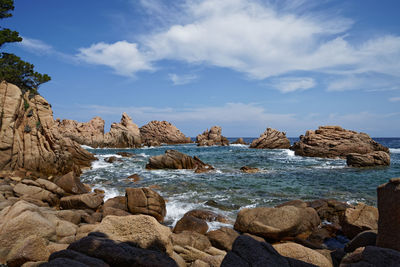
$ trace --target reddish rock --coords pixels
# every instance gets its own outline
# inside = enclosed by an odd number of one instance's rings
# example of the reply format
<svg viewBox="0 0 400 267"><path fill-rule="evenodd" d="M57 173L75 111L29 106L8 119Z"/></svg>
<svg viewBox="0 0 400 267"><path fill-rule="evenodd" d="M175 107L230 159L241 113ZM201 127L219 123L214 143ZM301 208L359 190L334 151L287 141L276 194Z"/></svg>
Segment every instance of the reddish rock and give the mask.
<svg viewBox="0 0 400 267"><path fill-rule="evenodd" d="M156 192L148 188L126 188L126 194L128 211L133 214L143 214L152 216L157 219L158 222L163 222L166 212L165 200Z"/></svg>
<svg viewBox="0 0 400 267"><path fill-rule="evenodd" d="M106 201L103 206L103 208L107 208L109 207L126 211L128 211L127 202L127 198L124 196L116 196L118 197L111 198Z"/></svg>
<svg viewBox="0 0 400 267"><path fill-rule="evenodd" d="M140 133L144 144L152 146L160 145L160 143L171 144L178 144L191 143L190 137L186 137L182 132L169 122L165 121L152 121L145 125L140 128Z"/></svg>
<svg viewBox="0 0 400 267"><path fill-rule="evenodd" d="M242 139L244 138L238 138L238 139L231 143L232 144L238 144L247 145L247 143Z"/></svg>
<svg viewBox="0 0 400 267"><path fill-rule="evenodd" d="M286 133L278 131L278 130L270 128L267 128L263 134L261 134L259 138L255 140L254 139L250 145L250 148L267 149L286 149L290 148L290 142L286 136Z"/></svg>
<svg viewBox="0 0 400 267"><path fill-rule="evenodd" d="M68 173L55 179L55 184L61 188L66 192L72 194L80 194L87 193L89 192L83 183L81 183L80 178L76 176L74 172L70 172Z"/></svg>
<svg viewBox="0 0 400 267"><path fill-rule="evenodd" d="M183 215L186 216L191 216L210 222L217 221L223 223L228 223L228 219L225 217L216 213L212 212L213 211L195 209L195 210L188 211L188 212Z"/></svg>
<svg viewBox="0 0 400 267"><path fill-rule="evenodd" d="M307 131L305 136L300 136L300 141L294 144L291 149L294 150L296 155L312 157L333 158L344 158L351 153L365 154L377 151L383 151L389 154L389 149L370 138L367 134L343 129L339 126L320 126L318 130L313 131L311 130Z"/></svg>
<svg viewBox="0 0 400 267"><path fill-rule="evenodd" d="M213 246L219 249L221 249L227 251L231 250L234 242L239 235L236 231L231 228L226 227L222 227L222 228L213 231L209 231L206 235L210 241Z"/></svg>
<svg viewBox="0 0 400 267"><path fill-rule="evenodd" d="M255 167L244 166L240 168L241 171L245 173L255 173L259 172L259 169Z"/></svg>
<svg viewBox="0 0 400 267"><path fill-rule="evenodd" d="M213 126L209 131L208 129L201 134L199 134L196 138L196 143L200 146L210 146L217 145L224 146L229 145L229 142L226 137L222 136L221 133L222 129L218 126Z"/></svg>
<svg viewBox="0 0 400 267"><path fill-rule="evenodd" d="M344 216L340 224L341 224L344 235L351 239L355 237L358 234L364 231L369 230L378 230L378 209L374 207L366 205L360 202L356 207L346 208Z"/></svg>
<svg viewBox="0 0 400 267"><path fill-rule="evenodd" d="M390 157L389 153L382 151L377 151L365 154L351 153L346 156L346 162L348 166L353 167L366 167L385 166L389 166L390 164Z"/></svg>
<svg viewBox="0 0 400 267"><path fill-rule="evenodd" d="M197 232L201 234L205 234L208 230L208 226L205 220L201 219L191 216L184 216L177 222L174 228L173 232L177 234L182 232L185 231L192 231Z"/></svg>
<svg viewBox="0 0 400 267"><path fill-rule="evenodd" d="M60 206L64 209L91 209L95 210L96 209L102 204L104 196L103 194L87 193L89 194L74 195L61 198L60 202Z"/></svg>

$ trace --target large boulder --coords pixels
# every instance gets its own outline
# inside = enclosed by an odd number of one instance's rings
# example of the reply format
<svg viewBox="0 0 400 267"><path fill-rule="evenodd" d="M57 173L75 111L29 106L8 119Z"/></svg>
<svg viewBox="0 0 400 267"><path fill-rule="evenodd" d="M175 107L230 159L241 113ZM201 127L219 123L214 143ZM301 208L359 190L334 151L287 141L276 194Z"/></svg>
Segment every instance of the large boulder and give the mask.
<svg viewBox="0 0 400 267"><path fill-rule="evenodd" d="M139 147L141 144L141 140L140 131L138 127L126 113L124 112L121 119L120 123L112 123L111 127L109 132L104 135L104 147L120 148L133 147Z"/></svg>
<svg viewBox="0 0 400 267"><path fill-rule="evenodd" d="M348 166L353 167L366 167L385 166L389 166L390 164L390 157L389 153L382 151L377 151L365 154L351 153L346 156L346 161Z"/></svg>
<svg viewBox="0 0 400 267"><path fill-rule="evenodd" d="M177 245L182 247L189 246L193 247L202 251L206 250L207 248L211 247L211 244L208 238L204 235L196 232L190 231L184 231L178 234L174 233L171 235L171 239L174 246Z"/></svg>
<svg viewBox="0 0 400 267"><path fill-rule="evenodd" d="M196 139L196 143L200 146L210 146L217 145L224 146L229 145L229 142L227 138L221 135L222 130L221 127L217 126L213 126L209 131L208 129L201 134L197 135Z"/></svg>
<svg viewBox="0 0 400 267"><path fill-rule="evenodd" d="M19 242L14 245L8 255L7 264L10 267L18 267L29 261L46 261L50 255L50 253L47 247L47 240L41 237L35 235L31 235Z"/></svg>
<svg viewBox="0 0 400 267"><path fill-rule="evenodd" d="M196 171L200 170L206 170L206 171L215 169L212 166L205 163L195 156L196 157L191 157L185 154L175 150L166 150L164 155L161 155L150 157L149 162L146 166L146 169L195 169Z"/></svg>
<svg viewBox="0 0 400 267"><path fill-rule="evenodd" d="M283 256L292 258L315 265L321 267L333 267L332 263L323 255L309 248L303 246L296 243L289 242L287 243L274 244L273 247L279 254Z"/></svg>
<svg viewBox="0 0 400 267"><path fill-rule="evenodd" d="M263 134L261 134L259 138L252 141L251 145L250 143L250 148L267 149L286 149L290 148L290 142L286 136L286 133L278 131L278 130L270 128L267 128Z"/></svg>
<svg viewBox="0 0 400 267"><path fill-rule="evenodd" d="M80 147L80 145L70 139L61 135L55 124L50 104L41 96L28 93L30 92L23 93L17 86L3 81L0 84L0 169L7 170L13 170L21 168L49 175L56 175L63 174L73 171L79 173L81 168L86 167L90 167L91 161L95 159L93 155Z"/></svg>
<svg viewBox="0 0 400 267"><path fill-rule="evenodd" d="M180 233L184 231L190 231L197 232L201 234L205 234L208 230L208 225L205 220L201 219L188 215L186 215L181 218L176 224L173 231L175 233Z"/></svg>
<svg viewBox="0 0 400 267"><path fill-rule="evenodd" d="M232 250L228 252L223 261L220 267L241 267L248 266L267 267L271 266L290 267L296 266L297 267L315 267L315 265L290 258L280 255L269 243L257 241L250 237L245 235L242 235L236 239L233 245Z"/></svg>
<svg viewBox="0 0 400 267"><path fill-rule="evenodd" d="M72 194L81 194L88 193L88 191L84 184L81 182L79 176L77 176L74 172L70 172L62 176L58 177L54 180L55 184L66 192Z"/></svg>
<svg viewBox="0 0 400 267"><path fill-rule="evenodd" d="M367 246L364 248L359 248L344 257L340 264L341 267L360 267L367 266L376 267L399 266L400 260L400 252L398 251L386 248L382 248L374 246Z"/></svg>
<svg viewBox="0 0 400 267"><path fill-rule="evenodd" d="M135 214L141 214L153 216L155 218L160 222L163 222L166 212L165 200L158 193L154 191L149 188L127 188L126 190L127 208L130 213Z"/></svg>
<svg viewBox="0 0 400 267"><path fill-rule="evenodd" d="M234 230L231 228L225 227L216 230L210 231L206 234L206 235L214 247L228 251L232 249L232 246L236 238L239 237L239 233L238 233Z"/></svg>
<svg viewBox="0 0 400 267"><path fill-rule="evenodd" d="M360 202L357 206L353 207L347 208L340 224L341 224L344 235L351 239L355 237L358 234L364 231L369 230L378 230L378 209L374 207L366 205Z"/></svg>
<svg viewBox="0 0 400 267"><path fill-rule="evenodd" d="M305 135L300 136L300 141L294 144L291 149L294 150L296 155L312 157L333 158L344 158L351 153L365 154L377 151L383 151L389 154L389 149L375 141L366 134L344 129L339 126L320 126L318 130L313 131L311 130L307 131Z"/></svg>
<svg viewBox="0 0 400 267"><path fill-rule="evenodd" d="M184 216L192 216L206 221L211 222L217 221L223 223L228 223L228 219L225 217L221 215L211 211L207 210L197 209L193 209L195 210L191 210L184 214Z"/></svg>
<svg viewBox="0 0 400 267"><path fill-rule="evenodd" d="M315 209L317 212L321 220L324 220L334 224L340 224L340 223L343 219L346 209L351 207L349 204L332 199L319 199L307 203L308 206Z"/></svg>
<svg viewBox="0 0 400 267"><path fill-rule="evenodd" d="M191 143L190 137L186 137L179 129L169 122L165 121L152 121L147 124L141 127L140 130L141 137L144 144L159 144L163 143L168 144L178 144Z"/></svg>
<svg viewBox="0 0 400 267"><path fill-rule="evenodd" d="M54 194L51 192L40 187L28 185L21 183L19 183L14 186L13 190L17 196L28 196L31 198L40 200L49 203L50 205L54 205L58 203L60 201L59 200L56 194Z"/></svg>
<svg viewBox="0 0 400 267"><path fill-rule="evenodd" d="M154 248L172 255L172 251L173 249L170 236L172 231L167 227L160 224L153 217L145 215L133 215L121 217L111 215L104 218L98 226L91 231L94 232L99 232L104 234L114 241L135 243L137 246L145 249Z"/></svg>
<svg viewBox="0 0 400 267"><path fill-rule="evenodd" d="M393 178L387 183L380 185L377 190L378 198L378 206L379 214L378 227L377 246L393 249L400 251L400 204L400 178Z"/></svg>
<svg viewBox="0 0 400 267"><path fill-rule="evenodd" d="M86 194L67 196L60 199L60 204L61 208L66 209L91 209L96 210L103 202L104 195L102 194L92 193L88 193Z"/></svg>
<svg viewBox="0 0 400 267"><path fill-rule="evenodd" d="M285 206L277 208L261 207L249 209L243 209L239 211L234 227L236 231L253 234L267 239L280 240L286 237L295 237L300 235L305 237L311 233L321 222L317 212L313 209L308 207L303 208L292 206Z"/></svg>

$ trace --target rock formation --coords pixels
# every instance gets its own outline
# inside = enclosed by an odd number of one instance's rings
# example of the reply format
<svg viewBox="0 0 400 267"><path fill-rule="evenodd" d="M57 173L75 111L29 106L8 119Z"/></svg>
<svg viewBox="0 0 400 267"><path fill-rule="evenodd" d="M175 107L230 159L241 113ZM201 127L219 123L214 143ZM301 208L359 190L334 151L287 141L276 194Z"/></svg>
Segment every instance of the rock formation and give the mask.
<svg viewBox="0 0 400 267"><path fill-rule="evenodd" d="M169 122L165 121L152 121L145 125L140 128L140 132L142 140L145 145L158 145L163 143L168 144L178 144L191 143L190 137L186 137L179 129Z"/></svg>
<svg viewBox="0 0 400 267"><path fill-rule="evenodd" d="M94 148L101 147L119 148L138 147L141 145L141 140L139 128L126 113L123 113L120 123L112 123L109 133L104 133L104 121L100 117L96 117L86 123L82 123L72 120L56 120L56 124L63 136L68 137L82 145L87 145Z"/></svg>
<svg viewBox="0 0 400 267"><path fill-rule="evenodd" d="M222 130L221 127L217 126L213 126L209 131L208 129L201 134L197 135L196 139L196 143L200 146L210 146L217 145L224 146L229 145L229 142L227 138L221 135Z"/></svg>
<svg viewBox="0 0 400 267"><path fill-rule="evenodd" d="M348 166L355 167L365 167L384 166L389 166L390 164L390 154L383 151L377 151L369 153L365 154L351 153L346 156L346 161Z"/></svg>
<svg viewBox="0 0 400 267"><path fill-rule="evenodd" d="M267 128L265 132L257 139L252 141L251 145L250 143L250 148L267 149L286 149L290 148L290 142L286 136L285 132L280 132L277 130L271 128Z"/></svg>
<svg viewBox="0 0 400 267"><path fill-rule="evenodd" d="M248 145L243 139L244 138L238 138L238 139L231 143L231 144L235 144Z"/></svg>
<svg viewBox="0 0 400 267"><path fill-rule="evenodd" d="M146 166L146 169L193 169L197 172L209 171L214 169L212 166L205 163L195 156L196 157L191 157L185 154L175 150L166 150L164 155L161 155L150 157L149 162Z"/></svg>
<svg viewBox="0 0 400 267"><path fill-rule="evenodd" d="M377 151L383 151L389 154L389 149L375 141L366 134L343 129L339 126L320 126L318 130L313 131L311 130L307 131L305 136L300 136L300 141L294 144L291 149L294 150L296 155L313 157L332 158L344 158L351 153L365 154Z"/></svg>
<svg viewBox="0 0 400 267"><path fill-rule="evenodd" d="M83 149L76 143L70 139L62 136L59 130L55 125L50 104L41 95L30 95L29 92L22 94L21 90L15 85L5 82L1 82L0 87L0 169L8 170L12 170L21 168L46 174L64 174L73 171L79 173L81 168L90 166L91 161L94 160L94 156L90 153Z"/></svg>

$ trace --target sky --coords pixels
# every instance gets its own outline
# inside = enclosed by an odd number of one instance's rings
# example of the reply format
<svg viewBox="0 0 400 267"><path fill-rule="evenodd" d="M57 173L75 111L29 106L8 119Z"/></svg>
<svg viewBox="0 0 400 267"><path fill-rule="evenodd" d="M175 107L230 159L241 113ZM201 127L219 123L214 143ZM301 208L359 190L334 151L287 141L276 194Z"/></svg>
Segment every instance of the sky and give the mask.
<svg viewBox="0 0 400 267"><path fill-rule="evenodd" d="M21 43L2 46L2 51L14 53L34 65L39 72L49 74L53 80L40 86L39 91L52 105L55 118L87 121L96 116L102 117L106 122L106 130L112 122L119 122L122 112L127 112L139 127L152 120L168 120L189 136L195 136L214 125L222 126L222 135L230 137L258 137L268 126L285 132L290 137L296 137L321 125L339 125L347 129L365 132L374 137L400 137L400 4L399 0L290 0L113 0L58 1L50 0L16 0L13 17L2 20L0 25L18 31L24 39Z"/></svg>

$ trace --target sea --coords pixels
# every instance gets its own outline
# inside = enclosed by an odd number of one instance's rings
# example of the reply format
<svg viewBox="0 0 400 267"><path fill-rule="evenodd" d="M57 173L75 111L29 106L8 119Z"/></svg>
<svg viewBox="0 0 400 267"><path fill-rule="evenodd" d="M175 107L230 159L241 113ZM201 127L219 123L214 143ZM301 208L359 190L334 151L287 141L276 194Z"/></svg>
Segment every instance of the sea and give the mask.
<svg viewBox="0 0 400 267"><path fill-rule="evenodd" d="M290 149L250 149L248 145L239 145L203 147L199 147L195 144L167 145L134 149L96 149L84 146L89 151L95 154L98 160L94 161L90 170L85 170L81 177L82 181L105 191L105 200L116 196L125 195L125 188L132 187L150 187L161 195L166 201L167 214L165 218L165 225L173 226L187 211L194 209L207 209L227 217L234 221L239 210L245 208L252 208L262 206L272 207L287 201L298 199L306 201L324 198L329 199L334 199L352 204L360 202L375 206L377 202L376 188L381 184L385 183L391 178L400 177L400 138L373 138L378 142L390 148L391 163L390 167L366 168L352 168L346 166L346 161L342 159L326 159L297 156ZM215 167L215 171L197 174L190 170L146 170L145 166L151 156L163 154L167 149L174 149L191 156L198 156L202 161ZM239 170L244 165L259 168L260 172L252 174L243 173ZM116 155L120 151L135 153L133 157L129 158ZM112 163L107 163L103 159L113 156L121 159ZM211 229L219 228L225 224L213 222L208 224ZM126 178L133 174L137 174L142 178L138 181ZM243 138L249 143L255 138ZM299 138L289 138L292 144ZM232 142L237 138L227 138Z"/></svg>

